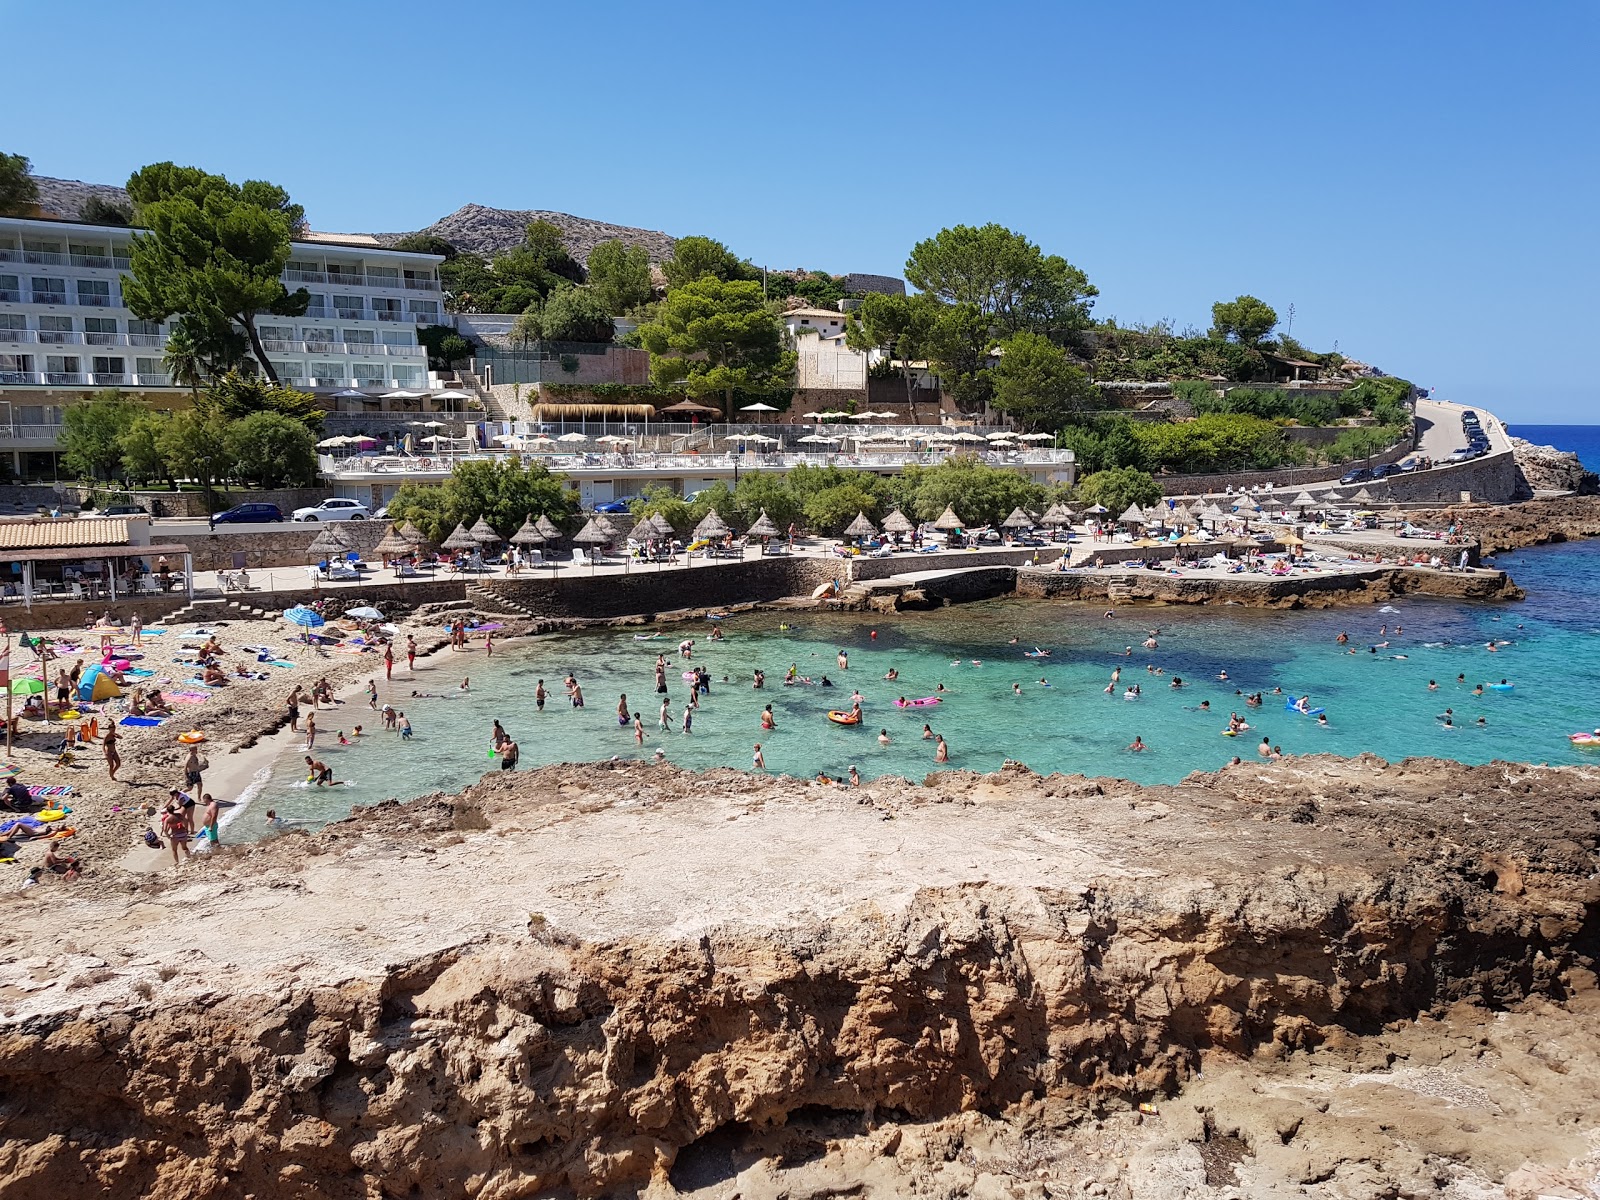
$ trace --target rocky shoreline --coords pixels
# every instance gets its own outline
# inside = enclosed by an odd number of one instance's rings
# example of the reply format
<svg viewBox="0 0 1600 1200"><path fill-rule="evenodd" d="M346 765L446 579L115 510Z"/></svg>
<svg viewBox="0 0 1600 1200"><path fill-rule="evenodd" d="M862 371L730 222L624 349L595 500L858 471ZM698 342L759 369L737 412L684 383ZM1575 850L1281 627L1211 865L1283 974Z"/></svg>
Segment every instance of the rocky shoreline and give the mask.
<svg viewBox="0 0 1600 1200"><path fill-rule="evenodd" d="M1479 541L1481 553L1488 555L1530 546L1600 537L1600 495L1570 495L1503 505L1458 505L1435 509L1417 510L1409 514L1417 523L1439 527L1457 524Z"/></svg>
<svg viewBox="0 0 1600 1200"><path fill-rule="evenodd" d="M1318 757L1237 767L1158 788L1105 779L950 773L850 790L721 770L701 775L639 764L556 766L358 814L319 833L224 850L179 879L152 880L135 895L8 896L0 977L0 1173L10 1196L603 1196L1266 1195L1317 1183L1319 1195L1513 1194L1507 1182L1587 1179L1600 1130L1595 1001L1599 771Z"/></svg>

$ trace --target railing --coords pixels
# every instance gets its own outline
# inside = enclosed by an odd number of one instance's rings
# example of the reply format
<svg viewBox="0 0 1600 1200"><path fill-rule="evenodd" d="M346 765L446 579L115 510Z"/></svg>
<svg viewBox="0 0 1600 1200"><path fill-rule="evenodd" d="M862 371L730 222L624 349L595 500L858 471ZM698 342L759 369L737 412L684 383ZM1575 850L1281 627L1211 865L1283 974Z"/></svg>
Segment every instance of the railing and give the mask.
<svg viewBox="0 0 1600 1200"><path fill-rule="evenodd" d="M283 273L282 277L285 283L315 283L322 284L327 282L326 273L314 271L305 271L294 269L286 269Z"/></svg>
<svg viewBox="0 0 1600 1200"><path fill-rule="evenodd" d="M162 345L162 335L152 334L135 333L127 335L127 344L132 346L155 347Z"/></svg>
<svg viewBox="0 0 1600 1200"><path fill-rule="evenodd" d="M127 345L127 335L97 332L86 332L83 336L85 344L99 346Z"/></svg>
<svg viewBox="0 0 1600 1200"><path fill-rule="evenodd" d="M336 354L357 357L390 357L421 358L426 356L426 348L419 345L395 345L372 343L303 342L263 339L262 345L269 353L320 354Z"/></svg>
<svg viewBox="0 0 1600 1200"><path fill-rule="evenodd" d="M167 375L159 373L147 374L120 372L93 373L56 371L0 371L0 385L41 386L109 386L170 387L175 386Z"/></svg>
<svg viewBox="0 0 1600 1200"><path fill-rule="evenodd" d="M39 265L68 265L68 256L62 253L24 250L22 254L21 261L28 264Z"/></svg>
<svg viewBox="0 0 1600 1200"><path fill-rule="evenodd" d="M38 333L38 341L47 344L83 344L84 335L68 331L46 330L40 329Z"/></svg>
<svg viewBox="0 0 1600 1200"><path fill-rule="evenodd" d="M43 377L43 383L51 385L61 385L84 384L89 382L91 377L82 373L70 372L44 372Z"/></svg>
<svg viewBox="0 0 1600 1200"><path fill-rule="evenodd" d="M0 328L0 342L11 343L30 343L39 341L36 330Z"/></svg>
<svg viewBox="0 0 1600 1200"><path fill-rule="evenodd" d="M0 289L0 302L17 303L21 303L21 295L20 291L12 289Z"/></svg>
<svg viewBox="0 0 1600 1200"><path fill-rule="evenodd" d="M408 290L441 291L441 283L436 280L407 277L404 280L404 287Z"/></svg>
<svg viewBox="0 0 1600 1200"><path fill-rule="evenodd" d="M58 439L62 428L61 424L44 424L0 423L0 440L29 441L54 441Z"/></svg>
<svg viewBox="0 0 1600 1200"><path fill-rule="evenodd" d="M389 310L375 310L375 319L381 322L397 322L403 320L404 315L399 309Z"/></svg>
<svg viewBox="0 0 1600 1200"><path fill-rule="evenodd" d="M66 293L33 290L31 294L31 302L35 304L54 305L65 305L67 301Z"/></svg>
<svg viewBox="0 0 1600 1200"><path fill-rule="evenodd" d="M441 284L435 280L364 273L356 273L336 271L312 271L290 268L283 271L282 278L286 284L301 284L306 283L346 287L377 288L388 290L402 290L441 291Z"/></svg>
<svg viewBox="0 0 1600 1200"><path fill-rule="evenodd" d="M113 304L110 295L91 293L86 293L80 290L76 296L76 301L79 306L100 307L109 307Z"/></svg>
<svg viewBox="0 0 1600 1200"><path fill-rule="evenodd" d="M14 246L0 246L0 263L19 263L23 261L21 250Z"/></svg>
<svg viewBox="0 0 1600 1200"><path fill-rule="evenodd" d="M124 257L71 253L68 257L71 265L95 269L113 269L126 271L131 269L130 259Z"/></svg>
<svg viewBox="0 0 1600 1200"><path fill-rule="evenodd" d="M441 314L436 312L431 313L417 312L411 314L416 324L438 324L441 318Z"/></svg>

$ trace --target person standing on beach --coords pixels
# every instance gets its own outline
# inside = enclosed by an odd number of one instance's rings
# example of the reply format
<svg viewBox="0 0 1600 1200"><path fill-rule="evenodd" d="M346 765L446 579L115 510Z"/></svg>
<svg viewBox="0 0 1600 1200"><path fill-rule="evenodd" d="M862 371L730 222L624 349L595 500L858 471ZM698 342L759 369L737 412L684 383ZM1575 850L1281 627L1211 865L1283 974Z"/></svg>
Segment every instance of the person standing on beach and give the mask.
<svg viewBox="0 0 1600 1200"><path fill-rule="evenodd" d="M308 751L313 750L316 736L315 713L310 713L306 717L305 739L304 748Z"/></svg>
<svg viewBox="0 0 1600 1200"><path fill-rule="evenodd" d="M142 647L143 621L137 610L135 610L130 623L132 644L136 647Z"/></svg>
<svg viewBox="0 0 1600 1200"><path fill-rule="evenodd" d="M493 631L490 631L485 638L485 645L486 657L492 657L494 637Z"/></svg>
<svg viewBox="0 0 1600 1200"><path fill-rule="evenodd" d="M657 694L666 694L668 690L666 675L666 667L664 656L658 655L654 673Z"/></svg>
<svg viewBox="0 0 1600 1200"><path fill-rule="evenodd" d="M644 727L641 713L634 712L632 718L636 744L642 746L645 738Z"/></svg>
<svg viewBox="0 0 1600 1200"><path fill-rule="evenodd" d="M191 856L188 844L190 835L185 821L176 803L170 801L164 808L161 818L161 828L171 847L175 868L181 866L180 851L182 859Z"/></svg>
<svg viewBox="0 0 1600 1200"><path fill-rule="evenodd" d="M394 662L394 656L392 642L386 640L384 650L384 659L386 675L386 681L392 681L392 673Z"/></svg>
<svg viewBox="0 0 1600 1200"><path fill-rule="evenodd" d="M206 793L201 797L204 805L201 816L201 834L213 848L219 844L219 835L218 826L220 805L211 794Z"/></svg>
<svg viewBox="0 0 1600 1200"><path fill-rule="evenodd" d="M300 686L296 684L289 695L286 703L292 732L299 732L299 707L301 695Z"/></svg>
<svg viewBox="0 0 1600 1200"><path fill-rule="evenodd" d="M669 697L663 697L659 712L659 728L664 731L669 731L671 727L671 702Z"/></svg>
<svg viewBox="0 0 1600 1200"><path fill-rule="evenodd" d="M407 651L408 671L414 673L414 665L417 652L417 647L414 635L407 634Z"/></svg>
<svg viewBox="0 0 1600 1200"><path fill-rule="evenodd" d="M109 723L103 736L102 745L104 756L107 764L109 777L112 781L116 781L116 773L121 765L121 760L117 745L119 739L116 722L114 720Z"/></svg>
<svg viewBox="0 0 1600 1200"><path fill-rule="evenodd" d="M376 686L375 679L369 679L365 689L368 697L369 707L374 711L378 711L378 690Z"/></svg>
<svg viewBox="0 0 1600 1200"><path fill-rule="evenodd" d="M684 708L681 730L685 734L692 734L692 729L694 708L693 705L689 705Z"/></svg>
<svg viewBox="0 0 1600 1200"><path fill-rule="evenodd" d="M504 771L515 770L520 756L520 748L514 740L508 738L502 745L500 752L500 769Z"/></svg>
<svg viewBox="0 0 1600 1200"><path fill-rule="evenodd" d="M184 766L184 772L185 786L195 792L202 787L202 775L204 767L197 746L191 745Z"/></svg>

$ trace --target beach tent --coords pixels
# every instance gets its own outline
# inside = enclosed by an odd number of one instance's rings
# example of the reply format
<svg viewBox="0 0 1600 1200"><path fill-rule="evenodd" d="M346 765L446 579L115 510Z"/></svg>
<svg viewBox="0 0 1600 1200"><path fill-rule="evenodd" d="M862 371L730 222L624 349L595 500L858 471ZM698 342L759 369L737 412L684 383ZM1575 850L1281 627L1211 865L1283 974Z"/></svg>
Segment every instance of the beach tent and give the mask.
<svg viewBox="0 0 1600 1200"><path fill-rule="evenodd" d="M103 700L121 695L121 690L111 675L98 664L87 667L80 678L75 700L80 703Z"/></svg>

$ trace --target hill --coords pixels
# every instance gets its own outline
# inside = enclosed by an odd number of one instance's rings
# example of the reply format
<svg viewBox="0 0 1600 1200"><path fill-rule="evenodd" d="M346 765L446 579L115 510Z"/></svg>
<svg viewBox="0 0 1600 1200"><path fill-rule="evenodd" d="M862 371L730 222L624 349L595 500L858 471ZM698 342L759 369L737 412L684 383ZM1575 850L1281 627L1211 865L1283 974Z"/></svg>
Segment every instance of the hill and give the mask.
<svg viewBox="0 0 1600 1200"><path fill-rule="evenodd" d="M461 250L490 256L522 243L528 222L544 219L561 229L568 249L580 262L586 262L591 251L602 242L614 239L646 248L653 263L670 258L676 239L666 233L619 225L546 210L503 210L469 203L420 231L443 237ZM93 197L131 207L126 191L122 187L34 175L40 194L40 206L46 213L68 219L79 219L86 201ZM389 246L409 234L400 232L372 234L381 245Z"/></svg>
<svg viewBox="0 0 1600 1200"><path fill-rule="evenodd" d="M542 210L505 210L469 203L419 232L442 237L460 250L489 256L522 244L526 225L535 220L548 221L561 229L568 249L578 261L586 262L591 251L602 242L613 239L645 248L653 262L659 262L671 256L676 239L662 232L622 226L561 213ZM381 244L390 245L408 235L403 233L373 234Z"/></svg>

